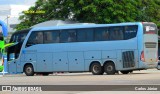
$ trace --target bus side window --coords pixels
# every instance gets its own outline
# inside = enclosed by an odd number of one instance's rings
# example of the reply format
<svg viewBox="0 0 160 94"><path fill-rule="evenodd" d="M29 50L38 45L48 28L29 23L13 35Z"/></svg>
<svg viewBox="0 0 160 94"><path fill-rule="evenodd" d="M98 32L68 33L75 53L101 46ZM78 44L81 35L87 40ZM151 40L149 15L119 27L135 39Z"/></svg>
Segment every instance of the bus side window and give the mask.
<svg viewBox="0 0 160 94"><path fill-rule="evenodd" d="M124 38L123 28L121 27L112 27L108 30L110 30L110 40L123 40Z"/></svg>
<svg viewBox="0 0 160 94"><path fill-rule="evenodd" d="M43 44L43 32L37 32L36 38L37 44Z"/></svg>
<svg viewBox="0 0 160 94"><path fill-rule="evenodd" d="M44 43L59 43L60 40L59 35L59 31L47 31L45 32L44 33Z"/></svg>
<svg viewBox="0 0 160 94"><path fill-rule="evenodd" d="M77 32L77 41L80 42L87 42L95 40L94 39L94 35L93 37L94 34L93 33L94 29L78 29Z"/></svg>
<svg viewBox="0 0 160 94"><path fill-rule="evenodd" d="M76 30L69 30L68 33L69 33L68 42L75 42L76 40Z"/></svg>
<svg viewBox="0 0 160 94"><path fill-rule="evenodd" d="M62 30L60 34L60 41L61 43L65 43L68 42L69 32L68 34L67 30Z"/></svg>
<svg viewBox="0 0 160 94"><path fill-rule="evenodd" d="M44 32L44 43L52 43L53 42L52 38L53 40L52 36L52 32L48 31Z"/></svg>
<svg viewBox="0 0 160 94"><path fill-rule="evenodd" d="M109 32L110 31L107 30L103 31L103 35L102 36L104 41L109 40Z"/></svg>
<svg viewBox="0 0 160 94"><path fill-rule="evenodd" d="M136 37L138 28L138 26L134 25L132 26L125 26L124 31L125 29L125 39L124 37L125 40L130 39Z"/></svg>
<svg viewBox="0 0 160 94"><path fill-rule="evenodd" d="M37 44L39 44L43 43L43 33L41 32L32 32L29 38L28 39L26 46L27 47Z"/></svg>
<svg viewBox="0 0 160 94"><path fill-rule="evenodd" d="M76 30L62 30L60 36L60 41L63 43L71 42L75 42L76 40Z"/></svg>
<svg viewBox="0 0 160 94"><path fill-rule="evenodd" d="M105 41L109 39L109 35L107 29L108 28L96 28L95 31L95 41Z"/></svg>

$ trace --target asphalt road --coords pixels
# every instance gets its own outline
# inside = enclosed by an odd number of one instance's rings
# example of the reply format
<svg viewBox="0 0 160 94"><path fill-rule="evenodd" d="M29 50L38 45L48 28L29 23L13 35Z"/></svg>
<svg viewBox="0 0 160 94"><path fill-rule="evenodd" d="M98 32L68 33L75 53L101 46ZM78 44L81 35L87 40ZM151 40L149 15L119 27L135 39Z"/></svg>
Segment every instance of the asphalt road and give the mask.
<svg viewBox="0 0 160 94"><path fill-rule="evenodd" d="M160 85L160 70L154 69L147 69L149 70L135 71L130 74L121 74L121 73L114 75L105 75L107 74L101 75L93 75L90 73L64 73L52 74L48 76L37 75L33 76L27 76L24 74L8 75L0 76L0 84L3 85L132 85L130 84L139 85L147 85L149 84Z"/></svg>
<svg viewBox="0 0 160 94"><path fill-rule="evenodd" d="M107 74L101 75L93 75L90 73L68 73L52 74L48 76L37 75L33 76L25 76L25 74L7 75L0 75L0 85L160 85L160 70L154 69L147 69L149 70L137 71L132 72L134 73L128 74L121 74L121 73L114 75L105 75ZM60 91L55 91L54 94L96 94L100 92L96 91L98 92L92 91L74 91L70 92L68 91L64 91L58 92ZM145 94L159 94L160 92L151 92L147 93L145 92ZM106 94L106 92L101 92L102 94ZM143 92L141 93L139 91L139 94L141 94L145 91L141 91ZM126 93L122 91L121 91L124 94ZM9 93L4 93L7 94L11 94ZM50 93L53 94L53 93L54 92ZM121 94L120 91L119 94ZM114 91L113 94L115 93ZM133 94L135 94L134 92Z"/></svg>

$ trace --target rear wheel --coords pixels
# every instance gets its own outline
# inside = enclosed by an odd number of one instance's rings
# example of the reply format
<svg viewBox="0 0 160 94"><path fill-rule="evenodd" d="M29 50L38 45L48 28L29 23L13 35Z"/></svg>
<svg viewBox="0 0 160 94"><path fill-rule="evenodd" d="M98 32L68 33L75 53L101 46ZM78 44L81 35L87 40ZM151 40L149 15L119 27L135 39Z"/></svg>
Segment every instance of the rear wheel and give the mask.
<svg viewBox="0 0 160 94"><path fill-rule="evenodd" d="M102 75L104 73L103 68L99 63L93 63L91 66L91 71L93 75Z"/></svg>
<svg viewBox="0 0 160 94"><path fill-rule="evenodd" d="M26 65L24 69L25 74L28 76L33 76L34 74L34 69L32 65Z"/></svg>
<svg viewBox="0 0 160 94"><path fill-rule="evenodd" d="M114 75L116 72L114 63L110 62L108 64L107 62L104 66L104 70L107 74L108 75Z"/></svg>

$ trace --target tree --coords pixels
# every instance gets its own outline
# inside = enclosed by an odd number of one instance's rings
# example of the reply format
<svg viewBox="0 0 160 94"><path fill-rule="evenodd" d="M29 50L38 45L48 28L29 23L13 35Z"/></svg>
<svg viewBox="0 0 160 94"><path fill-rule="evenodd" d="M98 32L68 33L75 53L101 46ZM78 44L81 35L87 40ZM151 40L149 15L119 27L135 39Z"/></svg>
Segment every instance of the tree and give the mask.
<svg viewBox="0 0 160 94"><path fill-rule="evenodd" d="M38 23L54 19L59 19L63 20L68 19L75 21L91 23L114 23L140 21L140 22L144 21L151 22L155 22L160 28L160 19L159 21L160 15L160 0L42 0L37 0L37 3L36 1L35 6L33 6L27 11L34 11L34 13L28 13L22 12L25 14L21 16L20 17L21 23L18 25L17 25L16 29L18 30L30 27L31 26ZM46 12L42 14L35 13L39 10L43 10Z"/></svg>

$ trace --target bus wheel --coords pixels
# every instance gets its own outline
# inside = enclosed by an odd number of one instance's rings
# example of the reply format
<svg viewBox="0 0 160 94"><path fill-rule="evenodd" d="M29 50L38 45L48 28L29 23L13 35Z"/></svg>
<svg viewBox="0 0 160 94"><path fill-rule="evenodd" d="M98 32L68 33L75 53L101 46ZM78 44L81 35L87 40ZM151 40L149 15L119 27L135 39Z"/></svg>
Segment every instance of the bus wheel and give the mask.
<svg viewBox="0 0 160 94"><path fill-rule="evenodd" d="M93 75L102 75L104 72L102 66L98 63L93 63L91 66L91 71Z"/></svg>
<svg viewBox="0 0 160 94"><path fill-rule="evenodd" d="M108 62L110 63L106 63L104 66L104 70L107 74L108 75L114 75L116 72L114 63Z"/></svg>
<svg viewBox="0 0 160 94"><path fill-rule="evenodd" d="M34 74L34 70L32 65L26 65L24 69L25 74L28 76L33 76Z"/></svg>
<svg viewBox="0 0 160 94"><path fill-rule="evenodd" d="M119 71L123 74L127 74L131 71Z"/></svg>

